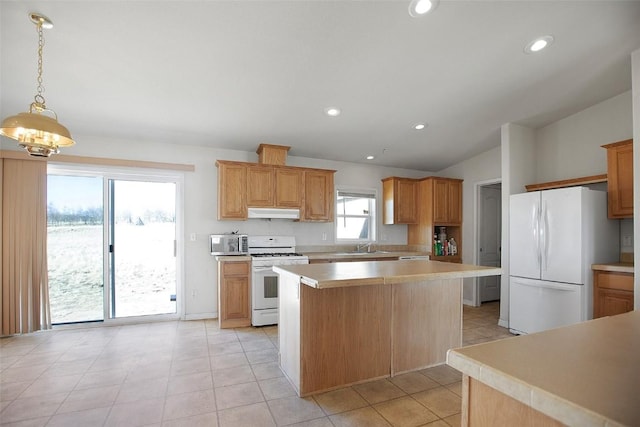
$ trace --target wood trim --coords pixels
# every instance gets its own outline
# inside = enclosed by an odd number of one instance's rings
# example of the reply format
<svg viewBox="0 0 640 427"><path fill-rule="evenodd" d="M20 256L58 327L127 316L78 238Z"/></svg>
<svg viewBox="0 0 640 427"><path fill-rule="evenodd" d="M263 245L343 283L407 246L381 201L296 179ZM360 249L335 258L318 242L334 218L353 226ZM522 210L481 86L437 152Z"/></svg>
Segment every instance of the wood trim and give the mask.
<svg viewBox="0 0 640 427"><path fill-rule="evenodd" d="M629 140L624 140L607 144L600 146L603 148L609 149L610 148L614 148L614 147L626 145L630 143L633 143L633 139L627 139Z"/></svg>
<svg viewBox="0 0 640 427"><path fill-rule="evenodd" d="M58 154L50 158L41 158L30 156L25 152L10 150L0 150L0 158L5 158L22 160L45 161L55 163L59 162L64 163L87 164L94 165L124 167L131 167L194 172L195 170L195 165L134 160L118 159L81 156Z"/></svg>
<svg viewBox="0 0 640 427"><path fill-rule="evenodd" d="M601 175L596 175L583 177L564 180L554 181L536 184L525 185L527 192L545 190L549 189L562 188L592 184L606 182L608 181L606 173Z"/></svg>

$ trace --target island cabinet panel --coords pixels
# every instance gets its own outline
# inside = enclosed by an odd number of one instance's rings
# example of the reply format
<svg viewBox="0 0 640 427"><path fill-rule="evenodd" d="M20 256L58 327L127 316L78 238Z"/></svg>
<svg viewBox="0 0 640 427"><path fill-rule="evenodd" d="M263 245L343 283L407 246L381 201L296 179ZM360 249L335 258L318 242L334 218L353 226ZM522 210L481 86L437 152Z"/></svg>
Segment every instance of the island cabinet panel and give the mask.
<svg viewBox="0 0 640 427"><path fill-rule="evenodd" d="M272 207L275 205L274 182L275 173L273 167L260 165L252 165L247 167L247 205L253 207Z"/></svg>
<svg viewBox="0 0 640 427"><path fill-rule="evenodd" d="M557 427L564 426L564 424L482 383L465 375L463 379L463 395L467 397L463 401L461 425L471 427L516 426L523 427Z"/></svg>
<svg viewBox="0 0 640 427"><path fill-rule="evenodd" d="M227 162L218 161L218 220L243 220L247 219L247 167L245 163Z"/></svg>
<svg viewBox="0 0 640 427"><path fill-rule="evenodd" d="M608 218L633 218L633 140L631 139L602 146L607 149L607 168L608 190Z"/></svg>
<svg viewBox="0 0 640 427"><path fill-rule="evenodd" d="M301 395L318 390L325 390L374 378L388 377L391 360L390 338L391 330L389 321L391 310L391 287L383 285L324 289L316 289L306 286L301 286L301 360L304 368L301 374Z"/></svg>
<svg viewBox="0 0 640 427"><path fill-rule="evenodd" d="M393 285L392 350L393 356L392 375L438 364L446 362L446 349L462 347L462 308L460 303L462 296L462 279L448 279L413 282ZM415 325L422 325L418 329Z"/></svg>
<svg viewBox="0 0 640 427"><path fill-rule="evenodd" d="M275 168L276 193L275 202L277 207L302 208L304 190L304 171L300 169L288 168Z"/></svg>

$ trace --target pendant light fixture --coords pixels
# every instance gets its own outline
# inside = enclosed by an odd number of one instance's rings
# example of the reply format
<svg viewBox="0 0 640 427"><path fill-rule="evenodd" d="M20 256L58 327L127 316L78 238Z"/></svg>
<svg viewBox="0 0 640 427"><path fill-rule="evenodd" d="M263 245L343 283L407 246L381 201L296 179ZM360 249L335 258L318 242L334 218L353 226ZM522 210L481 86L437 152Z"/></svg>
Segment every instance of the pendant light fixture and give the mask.
<svg viewBox="0 0 640 427"><path fill-rule="evenodd" d="M59 147L67 147L76 144L67 128L60 124L54 111L46 107L43 93L44 89L42 83L42 53L44 44L43 29L49 29L53 27L52 22L46 17L37 13L29 13L30 20L36 25L38 36L38 74L36 92L34 99L30 106L29 111L8 117L1 122L0 134L8 137L17 140L19 145L26 149L31 156L48 157L59 152ZM42 114L46 112L54 116L52 117Z"/></svg>

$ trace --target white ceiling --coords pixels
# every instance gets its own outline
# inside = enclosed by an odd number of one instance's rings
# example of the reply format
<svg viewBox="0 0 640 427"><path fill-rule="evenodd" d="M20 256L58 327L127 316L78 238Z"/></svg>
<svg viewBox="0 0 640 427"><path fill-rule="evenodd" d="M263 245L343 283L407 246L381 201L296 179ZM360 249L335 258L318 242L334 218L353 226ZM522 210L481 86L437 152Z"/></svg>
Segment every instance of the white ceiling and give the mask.
<svg viewBox="0 0 640 427"><path fill-rule="evenodd" d="M38 11L54 21L54 29L45 31L44 76L46 101L81 144L83 135L189 144L254 151L260 142L291 146L290 155L361 163L369 153L378 157L370 163L435 172L500 144L499 126L510 121L538 128L631 89L630 52L640 48L640 1L442 1L434 13L418 19L408 16L408 0L379 1L57 1L0 1L0 113L4 117L26 110L35 92L37 35L27 12ZM547 50L535 55L523 54L523 47L536 36L552 34L557 42ZM333 119L323 114L326 106L340 106L343 115ZM412 130L412 124L428 121L425 131Z"/></svg>

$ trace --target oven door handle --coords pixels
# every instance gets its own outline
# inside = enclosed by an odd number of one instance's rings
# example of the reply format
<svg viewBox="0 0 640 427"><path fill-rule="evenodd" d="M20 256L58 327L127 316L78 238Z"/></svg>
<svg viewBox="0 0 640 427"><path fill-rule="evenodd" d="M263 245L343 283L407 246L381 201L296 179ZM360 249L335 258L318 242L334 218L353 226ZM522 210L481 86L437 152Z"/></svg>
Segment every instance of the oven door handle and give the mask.
<svg viewBox="0 0 640 427"><path fill-rule="evenodd" d="M254 265L253 270L253 271L257 272L264 271L272 271L272 267L271 266L261 267L255 267Z"/></svg>

